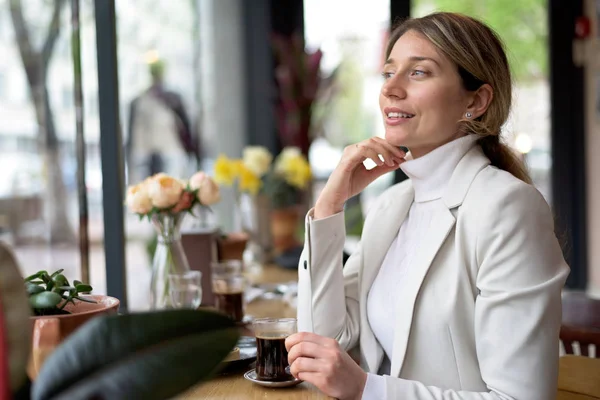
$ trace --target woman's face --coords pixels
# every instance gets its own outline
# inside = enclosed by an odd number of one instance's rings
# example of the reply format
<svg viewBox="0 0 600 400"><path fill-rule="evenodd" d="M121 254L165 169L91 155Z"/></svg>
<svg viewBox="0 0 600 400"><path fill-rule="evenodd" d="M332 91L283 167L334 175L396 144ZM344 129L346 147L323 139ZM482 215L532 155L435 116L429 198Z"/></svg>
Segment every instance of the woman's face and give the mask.
<svg viewBox="0 0 600 400"><path fill-rule="evenodd" d="M446 57L438 52L433 44L422 35L413 31L408 31L397 40L383 69L384 82L380 95L380 106L385 126L385 139L393 145L408 147L415 158L419 157L442 145L451 141L460 136L458 120L464 118L473 97L463 86L456 66Z"/></svg>

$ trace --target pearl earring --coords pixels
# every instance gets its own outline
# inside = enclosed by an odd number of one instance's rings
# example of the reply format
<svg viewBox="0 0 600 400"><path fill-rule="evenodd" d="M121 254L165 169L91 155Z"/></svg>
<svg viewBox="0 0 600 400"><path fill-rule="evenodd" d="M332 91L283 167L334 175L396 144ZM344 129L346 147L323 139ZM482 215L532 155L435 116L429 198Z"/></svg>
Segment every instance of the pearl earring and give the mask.
<svg viewBox="0 0 600 400"><path fill-rule="evenodd" d="M472 113L468 112L466 114L466 118L471 118L472 117Z"/></svg>

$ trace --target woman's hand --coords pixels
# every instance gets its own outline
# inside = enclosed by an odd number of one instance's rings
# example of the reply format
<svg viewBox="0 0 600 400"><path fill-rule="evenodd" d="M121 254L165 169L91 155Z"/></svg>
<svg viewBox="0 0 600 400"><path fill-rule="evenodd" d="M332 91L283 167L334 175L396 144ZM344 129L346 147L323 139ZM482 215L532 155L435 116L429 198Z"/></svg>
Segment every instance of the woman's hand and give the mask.
<svg viewBox="0 0 600 400"><path fill-rule="evenodd" d="M346 147L338 165L329 178L316 203L314 215L315 219L323 218L342 211L345 203L348 199L360 193L368 185L383 174L397 169L404 160L405 154L401 149L389 143L384 139L377 137L373 137L364 141ZM362 163L370 157L377 165L374 169L367 170ZM379 158L379 154L383 157L383 161Z"/></svg>
<svg viewBox="0 0 600 400"><path fill-rule="evenodd" d="M287 348L291 374L301 380L311 383L327 395L342 400L356 400L361 399L367 378L366 374L356 362L344 351L340 347L335 339L327 338L313 333L303 332L291 335L286 340L285 344Z"/></svg>

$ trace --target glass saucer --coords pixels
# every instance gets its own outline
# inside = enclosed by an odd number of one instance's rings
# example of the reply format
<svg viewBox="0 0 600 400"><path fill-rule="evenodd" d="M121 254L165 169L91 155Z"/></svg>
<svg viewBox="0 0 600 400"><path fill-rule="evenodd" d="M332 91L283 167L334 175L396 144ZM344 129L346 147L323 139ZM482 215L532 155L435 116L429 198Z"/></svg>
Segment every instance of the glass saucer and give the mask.
<svg viewBox="0 0 600 400"><path fill-rule="evenodd" d="M278 388L290 387L295 386L303 382L303 381L296 378L290 380L284 381L268 381L258 380L256 374L256 369L251 369L244 374L244 378L252 382L265 387Z"/></svg>

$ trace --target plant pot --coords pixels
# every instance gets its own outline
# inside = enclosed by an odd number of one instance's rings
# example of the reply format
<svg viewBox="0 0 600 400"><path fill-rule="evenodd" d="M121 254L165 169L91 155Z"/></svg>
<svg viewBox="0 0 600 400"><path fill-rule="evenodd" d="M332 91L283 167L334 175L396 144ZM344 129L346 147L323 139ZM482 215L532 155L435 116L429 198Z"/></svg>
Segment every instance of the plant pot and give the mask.
<svg viewBox="0 0 600 400"><path fill-rule="evenodd" d="M241 232L234 232L218 238L217 242L218 254L218 261L233 260L243 260L243 255L249 238L248 234Z"/></svg>
<svg viewBox="0 0 600 400"><path fill-rule="evenodd" d="M28 369L28 374L32 380L36 378L45 360L63 340L85 323L91 319L99 316L106 315L117 314L120 302L116 298L103 295L88 295L83 297L88 298L97 302L96 304L78 301L76 299L75 304L68 304L64 309L72 314L30 317L33 331L32 349Z"/></svg>
<svg viewBox="0 0 600 400"><path fill-rule="evenodd" d="M296 237L296 233L298 226L300 214L298 208L294 206L281 209L273 209L271 212L271 232L273 243L273 247L275 255L278 255L299 245L298 241Z"/></svg>

